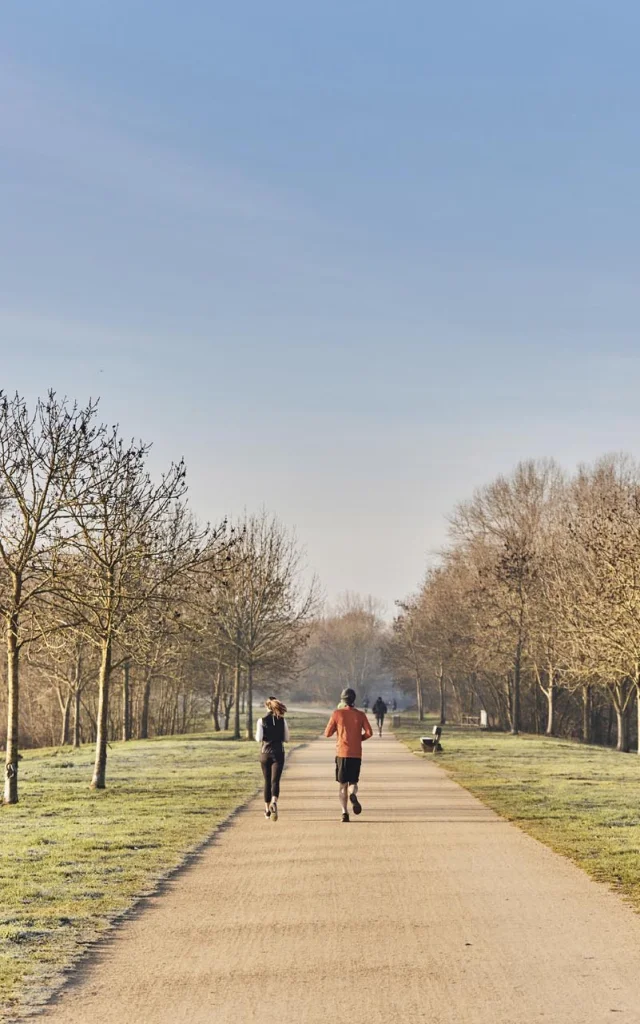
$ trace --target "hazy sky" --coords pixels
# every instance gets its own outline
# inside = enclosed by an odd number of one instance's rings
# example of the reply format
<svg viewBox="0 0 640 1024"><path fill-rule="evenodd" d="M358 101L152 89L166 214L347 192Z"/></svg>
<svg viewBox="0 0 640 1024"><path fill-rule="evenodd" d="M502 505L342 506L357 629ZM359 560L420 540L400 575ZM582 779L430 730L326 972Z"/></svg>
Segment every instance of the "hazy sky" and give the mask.
<svg viewBox="0 0 640 1024"><path fill-rule="evenodd" d="M428 553L442 543L452 504L522 457L553 455L568 466L615 448L640 454L640 62L640 7L629 0L510 0L270 2L51 0L3 5L0 35L0 386L34 395L50 386L79 397L101 395L104 418L154 442L157 464L186 455L194 504L204 518L265 506L295 527L330 597L346 588L370 592L391 603L418 584Z"/></svg>

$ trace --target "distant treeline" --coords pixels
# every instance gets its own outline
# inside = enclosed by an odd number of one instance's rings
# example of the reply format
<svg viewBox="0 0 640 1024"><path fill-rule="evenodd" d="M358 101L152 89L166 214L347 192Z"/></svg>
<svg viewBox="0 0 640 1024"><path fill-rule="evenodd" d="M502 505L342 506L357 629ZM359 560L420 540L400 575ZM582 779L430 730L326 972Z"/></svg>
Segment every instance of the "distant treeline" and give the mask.
<svg viewBox="0 0 640 1024"><path fill-rule="evenodd" d="M522 730L567 736L615 746L623 752L637 745L640 704L640 468L633 460L623 455L607 457L567 478L552 461L521 463L510 477L499 477L454 509L450 522L451 543L427 574L418 593L401 602L388 654L397 678L412 685L422 714L426 703L439 705L443 720L451 710L459 717L486 711L490 725L516 733Z"/></svg>

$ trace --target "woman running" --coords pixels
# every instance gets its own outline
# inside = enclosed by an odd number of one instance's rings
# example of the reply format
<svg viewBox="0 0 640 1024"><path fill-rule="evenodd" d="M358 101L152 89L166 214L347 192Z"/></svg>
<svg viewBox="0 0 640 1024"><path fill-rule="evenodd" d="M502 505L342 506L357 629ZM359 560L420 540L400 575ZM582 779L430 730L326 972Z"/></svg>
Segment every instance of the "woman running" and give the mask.
<svg viewBox="0 0 640 1024"><path fill-rule="evenodd" d="M264 703L270 714L258 720L255 738L261 745L261 764L264 780L265 819L278 820L278 802L280 787L280 782L285 760L284 743L289 741L290 735L285 716L287 709L283 703L272 696Z"/></svg>

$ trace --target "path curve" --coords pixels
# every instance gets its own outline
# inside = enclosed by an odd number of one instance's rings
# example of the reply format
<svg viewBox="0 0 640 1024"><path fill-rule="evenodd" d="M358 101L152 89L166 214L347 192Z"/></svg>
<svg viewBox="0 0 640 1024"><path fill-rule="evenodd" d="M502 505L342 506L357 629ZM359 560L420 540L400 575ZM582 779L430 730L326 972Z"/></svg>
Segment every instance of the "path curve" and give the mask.
<svg viewBox="0 0 640 1024"><path fill-rule="evenodd" d="M143 901L146 909L119 928L42 1016L47 1024L248 1024L273 1020L281 1024L553 1024L602 1024L607 1021L640 1023L640 917L580 870L495 815L432 764L417 758L391 736L366 743L361 792L364 814L347 825L340 823L330 741L319 740L294 753L284 776L280 821L266 822L257 799L204 852L159 895Z"/></svg>

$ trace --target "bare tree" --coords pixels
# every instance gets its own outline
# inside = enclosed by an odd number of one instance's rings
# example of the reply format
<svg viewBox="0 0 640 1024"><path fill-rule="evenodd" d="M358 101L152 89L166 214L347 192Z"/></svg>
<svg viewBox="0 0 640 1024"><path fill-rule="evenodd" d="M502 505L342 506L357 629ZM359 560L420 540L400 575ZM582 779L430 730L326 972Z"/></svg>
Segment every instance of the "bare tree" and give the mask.
<svg viewBox="0 0 640 1024"><path fill-rule="evenodd" d="M38 642L29 646L29 664L35 667L50 682L61 712L60 744L64 746L71 742L75 748L81 745L81 705L82 695L88 684L97 678L97 665L91 656L92 651L72 629L57 630L53 624L50 632L44 624L42 635Z"/></svg>
<svg viewBox="0 0 640 1024"><path fill-rule="evenodd" d="M517 735L521 726L521 684L524 658L527 649L531 595L537 584L539 555L546 514L561 478L557 468L553 462L528 462L519 464L511 478L501 477L475 494L472 500L459 506L452 520L453 537L484 552L485 601L493 600L501 613L501 623L512 649L512 664L509 674L511 701L511 731Z"/></svg>
<svg viewBox="0 0 640 1024"><path fill-rule="evenodd" d="M392 629L382 648L382 662L390 670L397 682L401 685L407 680L407 686L415 689L419 720L423 721L425 716L424 701L424 693L425 677L429 670L427 651L422 620L420 614L420 603L418 595L413 595L405 600L397 602L398 612L394 620Z"/></svg>
<svg viewBox="0 0 640 1024"><path fill-rule="evenodd" d="M40 636L36 603L54 587L71 490L75 492L76 501L82 503L86 495L76 484L82 476L88 453L100 432L94 424L95 406L91 403L81 409L50 392L45 400L38 400L32 413L18 394L12 400L0 393L0 610L4 624L7 658L8 708L4 803L13 805L18 799L19 656L24 645Z"/></svg>
<svg viewBox="0 0 640 1024"><path fill-rule="evenodd" d="M640 561L640 467L627 457L608 457L599 461L592 470L581 469L570 491L566 511L566 539L562 559L558 560L556 568L563 585L559 590L564 598L563 617L568 640L572 649L571 674L584 684L585 679L605 689L614 707L617 720L617 748L626 752L630 746L628 711L633 694L637 696L639 733L640 729L640 588L638 580Z"/></svg>
<svg viewBox="0 0 640 1024"><path fill-rule="evenodd" d="M148 445L140 443L125 444L114 428L94 450L92 460L80 480L81 493L91 495L90 500L73 503L72 510L76 531L71 542L79 572L74 586L60 596L68 615L77 621L79 634L98 649L100 657L96 751L92 788L105 788L109 710L109 692L116 646L126 653L133 633L139 639L141 632L136 618L153 603L162 600L166 586L195 568L203 556L203 549L207 543L209 557L220 555L224 536L224 526L211 534L194 523L183 501L186 493L185 468L183 463L173 464L156 484L147 470Z"/></svg>
<svg viewBox="0 0 640 1024"><path fill-rule="evenodd" d="M309 642L303 660L302 682L308 693L326 701L333 701L343 687L352 687L363 698L373 686L385 687L389 682L388 672L382 662L382 649L388 637L380 603L370 596L347 593L341 597L336 606L311 623Z"/></svg>
<svg viewBox="0 0 640 1024"><path fill-rule="evenodd" d="M283 657L283 652L289 652L292 659L305 640L307 624L316 604L316 585L313 580L308 586L302 582L302 556L295 537L275 518L264 513L246 517L236 530L237 542L234 552L234 567L221 586L214 588L211 625L217 645L231 654L234 683L234 738L240 738L241 679L244 670L246 681L246 736L251 739L253 731L253 678L256 669Z"/></svg>

